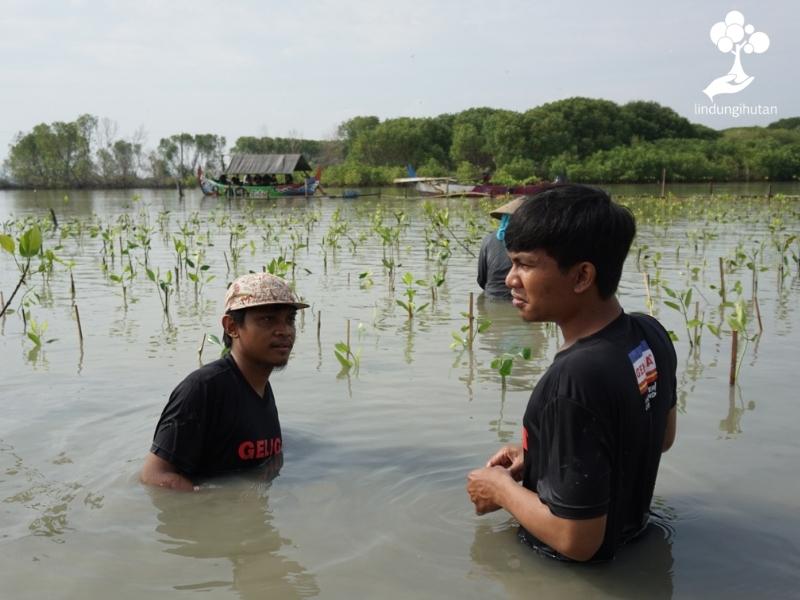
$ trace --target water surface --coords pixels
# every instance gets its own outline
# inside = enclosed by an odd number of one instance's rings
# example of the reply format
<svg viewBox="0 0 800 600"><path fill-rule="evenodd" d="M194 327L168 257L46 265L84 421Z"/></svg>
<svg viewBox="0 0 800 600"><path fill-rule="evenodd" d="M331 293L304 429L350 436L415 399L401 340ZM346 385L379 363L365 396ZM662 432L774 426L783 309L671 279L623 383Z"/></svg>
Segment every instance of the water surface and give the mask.
<svg viewBox="0 0 800 600"><path fill-rule="evenodd" d="M478 238L492 227L485 201L434 200L434 209L449 207L449 259L438 261L443 245L429 248L426 239L436 238L420 199L395 197L222 203L191 193L181 202L168 191L105 192L0 192L0 219L10 228L28 217L48 219L52 207L60 224L46 233L44 244L71 266L85 342L79 343L67 265L55 263L52 274L33 274L24 301L32 319L48 325L41 350L25 336L19 311L0 321L0 547L5 598L134 598L201 593L214 598L312 597L632 597L788 597L796 594L800 564L797 408L793 377L798 346L798 272L789 249L781 278L779 241L799 231L800 209L796 200L757 198L709 202L698 198L626 199L639 218L639 233L619 290L627 310L648 310L643 271L649 274L655 314L679 336L679 419L677 444L663 459L653 506L658 516L650 533L605 566L563 566L538 557L516 542L514 526L503 512L477 518L464 491L465 476L503 443L520 440L521 418L530 390L553 356L559 340L553 327L522 323L511 306L483 299L475 282L475 260L461 244L477 253ZM284 433L285 464L275 480L262 473L204 483L202 493L185 495L143 488L136 477L162 407L175 384L199 364L198 349L205 334L218 334L225 284L238 274L261 269L279 255L295 260L295 288L312 306L300 317L297 342L289 367L272 377ZM690 352L681 314L663 304L669 299L658 281L679 292L691 287L704 321L721 324L718 257L726 259L727 299L743 298L755 333L752 272L741 257L756 253L759 304L764 333L745 349L738 385L729 387L730 337L703 332L699 353ZM211 280L197 293L183 275L166 319L154 284L146 276L141 238L149 228L148 267L163 276L176 265L173 235L203 249ZM416 303L433 303L411 321L394 300L405 299L401 275L409 270L416 280L446 274L435 298L419 285ZM459 332L473 291L476 314L493 320L471 350L451 350L452 332ZM349 319L352 347L360 351L360 373L342 377L332 347L345 339ZM531 347L531 361L517 361L505 383L490 365L493 357ZM17 281L18 268L6 253L0 255L0 289L7 297ZM404 225L397 245L384 246L374 224ZM137 272L124 296L109 274L123 274L127 263ZM113 262L107 249L103 271L102 229L110 229L116 247ZM207 340L201 360L211 361L220 350ZM119 237L137 244L120 261ZM395 261L394 289L383 259Z"/></svg>

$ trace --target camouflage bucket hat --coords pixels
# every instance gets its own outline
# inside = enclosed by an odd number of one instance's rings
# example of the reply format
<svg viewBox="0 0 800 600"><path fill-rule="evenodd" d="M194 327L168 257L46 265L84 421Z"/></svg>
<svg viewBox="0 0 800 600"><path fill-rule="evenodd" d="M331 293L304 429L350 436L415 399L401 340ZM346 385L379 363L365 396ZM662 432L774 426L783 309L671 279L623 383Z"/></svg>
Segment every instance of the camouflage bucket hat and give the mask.
<svg viewBox="0 0 800 600"><path fill-rule="evenodd" d="M250 273L236 279L227 290L225 298L225 312L229 311L258 306L269 305L290 305L300 309L307 308L309 305L298 300L285 280L267 273Z"/></svg>

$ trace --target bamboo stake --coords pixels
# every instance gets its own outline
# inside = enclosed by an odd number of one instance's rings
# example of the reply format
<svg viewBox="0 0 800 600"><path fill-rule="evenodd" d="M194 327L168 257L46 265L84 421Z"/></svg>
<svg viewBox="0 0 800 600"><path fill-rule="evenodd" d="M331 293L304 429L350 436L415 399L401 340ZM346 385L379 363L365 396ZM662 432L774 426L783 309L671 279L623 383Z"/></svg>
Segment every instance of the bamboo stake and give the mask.
<svg viewBox="0 0 800 600"><path fill-rule="evenodd" d="M21 276L16 286L8 300L8 301L3 303L0 312L0 316L4 316L8 308L17 292L24 281L28 273L30 265L30 259L26 263ZM23 320L24 318L24 309L23 312Z"/></svg>
<svg viewBox="0 0 800 600"><path fill-rule="evenodd" d="M79 338L81 346L83 345L83 341L84 339L82 331L82 327L80 318L79 311L77 304L73 304L74 308L78 330Z"/></svg>
<svg viewBox="0 0 800 600"><path fill-rule="evenodd" d="M320 340L321 320L321 310L317 312L317 322L316 326L317 338L318 343Z"/></svg>
<svg viewBox="0 0 800 600"><path fill-rule="evenodd" d="M202 364L202 355L204 348L205 343L207 335L204 332L201 341L201 343L198 349L198 359Z"/></svg>
<svg viewBox="0 0 800 600"><path fill-rule="evenodd" d="M731 359L729 379L729 385L732 386L735 384L736 376L736 372L738 349L738 331L733 329L732 334Z"/></svg>
<svg viewBox="0 0 800 600"><path fill-rule="evenodd" d="M70 289L72 302L74 303L75 301L76 292L74 279L72 271L70 271Z"/></svg>
<svg viewBox="0 0 800 600"><path fill-rule="evenodd" d="M468 323L469 325L469 343L471 349L474 337L473 327L474 323L474 293L470 291L469 296Z"/></svg>
<svg viewBox="0 0 800 600"><path fill-rule="evenodd" d="M763 328L759 305L758 301L757 296L753 297L755 311L760 335L763 331Z"/></svg>
<svg viewBox="0 0 800 600"><path fill-rule="evenodd" d="M661 188L661 198L665 198L665 190L666 172L666 168L662 167Z"/></svg>
<svg viewBox="0 0 800 600"><path fill-rule="evenodd" d="M350 340L351 324L350 319L347 319L346 324L346 343L349 353L350 345Z"/></svg>
<svg viewBox="0 0 800 600"><path fill-rule="evenodd" d="M724 262L722 257L719 257L720 284L720 290L722 301L725 302L725 291L724 268Z"/></svg>
<svg viewBox="0 0 800 600"><path fill-rule="evenodd" d="M645 272L643 275L644 282L646 294L646 301L648 309L650 316L653 316L653 303L651 295L650 287L649 283L650 277L649 279L649 274Z"/></svg>

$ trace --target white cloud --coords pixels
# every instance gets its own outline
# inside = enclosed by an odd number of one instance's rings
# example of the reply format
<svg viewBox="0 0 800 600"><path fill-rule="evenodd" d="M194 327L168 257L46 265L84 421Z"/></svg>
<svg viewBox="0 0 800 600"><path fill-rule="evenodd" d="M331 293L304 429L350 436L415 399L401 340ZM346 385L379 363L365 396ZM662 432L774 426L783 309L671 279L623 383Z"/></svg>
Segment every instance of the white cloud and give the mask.
<svg viewBox="0 0 800 600"><path fill-rule="evenodd" d="M709 24L728 8L722 0L697 5L686 0L654 5L622 0L609 0L605 3L452 0L399 2L383 0L235 1L76 0L57 2L6 0L0 11L0 154L13 133L44 121L71 120L85 112L119 121L121 132L130 132L143 123L151 133L151 141L178 131L221 133L232 140L266 125L271 135L284 135L293 129L309 136L328 136L341 121L361 113L382 117L433 115L483 105L521 110L571 94L625 100L632 97L652 99L689 111L698 81L708 77L717 55L704 52ZM760 7L741 7L786 48L764 55L790 73L798 43L786 26L800 10L787 1ZM797 106L798 91L787 81L779 82L786 106Z"/></svg>

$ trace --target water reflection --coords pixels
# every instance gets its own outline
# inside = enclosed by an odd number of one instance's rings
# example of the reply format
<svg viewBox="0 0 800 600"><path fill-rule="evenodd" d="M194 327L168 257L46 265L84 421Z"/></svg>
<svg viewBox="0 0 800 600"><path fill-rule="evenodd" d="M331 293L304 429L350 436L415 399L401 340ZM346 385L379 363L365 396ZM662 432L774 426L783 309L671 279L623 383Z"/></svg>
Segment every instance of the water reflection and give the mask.
<svg viewBox="0 0 800 600"><path fill-rule="evenodd" d="M414 344L415 334L413 321L410 319L400 327L399 331L404 332L405 337L404 354L404 359L406 364L411 365L414 360Z"/></svg>
<svg viewBox="0 0 800 600"><path fill-rule="evenodd" d="M490 428L492 431L496 432L498 441L502 444L510 443L519 429L519 424L517 420L505 420L504 415L506 396L506 389L504 386L501 391L501 395L498 418L489 422Z"/></svg>
<svg viewBox="0 0 800 600"><path fill-rule="evenodd" d="M540 598L581 597L644 598L671 598L673 594L673 572L672 537L668 525L656 518L642 535L619 550L612 562L589 565L556 561L539 555L517 540L517 525L509 521L499 526L483 523L477 526L470 554L480 576L486 576L499 581L509 599L531 598L533 594Z"/></svg>
<svg viewBox="0 0 800 600"><path fill-rule="evenodd" d="M729 388L728 401L728 412L725 418L721 419L719 425L719 429L727 435L724 437L731 437L737 434L742 433L741 420L746 410L754 410L755 406L755 401L750 401L745 405L739 386L732 386Z"/></svg>
<svg viewBox="0 0 800 600"><path fill-rule="evenodd" d="M508 301L489 298L482 294L477 297L476 306L476 318L486 318L492 322L491 326L475 338L474 348L493 357L508 353L513 354L524 348L530 348L531 352L530 360L514 359L511 375L506 378L505 384L508 389L515 390L531 389L536 378L546 367L545 359L553 339L548 334L544 325L527 323L521 320L517 311ZM500 381L500 376L496 370L491 367L491 360L478 362L476 375L480 381ZM468 381L475 375L470 372L462 381ZM470 359L469 364L471 371L474 364Z"/></svg>
<svg viewBox="0 0 800 600"><path fill-rule="evenodd" d="M231 580L203 579L196 574L197 581L173 586L178 590L208 591L218 588L232 588L242 599L285 598L300 598L318 595L319 588L314 577L303 565L285 556L282 549L293 546L291 540L281 536L273 524L273 517L268 505L269 479L277 474L277 469L271 474L224 479L193 494L180 494L159 489L147 489L158 512L157 533L166 553L209 561L210 567L220 564L213 559L225 558L230 561L232 569ZM185 581L191 574L184 570L178 579ZM197 571L205 570L202 564Z"/></svg>

